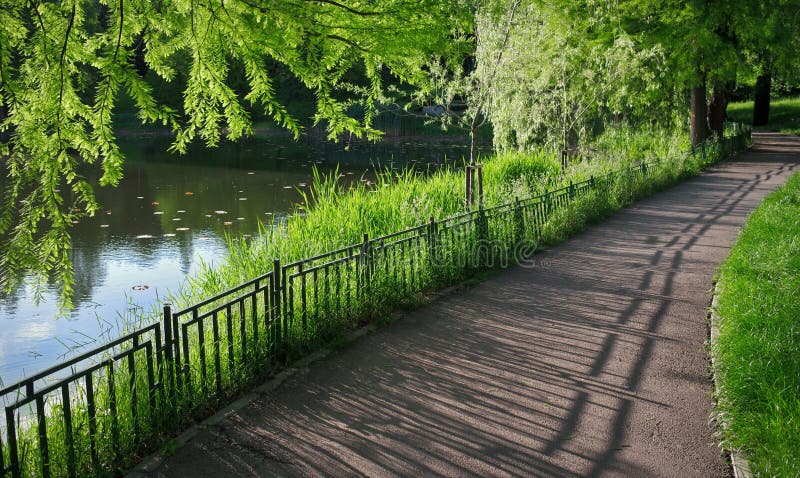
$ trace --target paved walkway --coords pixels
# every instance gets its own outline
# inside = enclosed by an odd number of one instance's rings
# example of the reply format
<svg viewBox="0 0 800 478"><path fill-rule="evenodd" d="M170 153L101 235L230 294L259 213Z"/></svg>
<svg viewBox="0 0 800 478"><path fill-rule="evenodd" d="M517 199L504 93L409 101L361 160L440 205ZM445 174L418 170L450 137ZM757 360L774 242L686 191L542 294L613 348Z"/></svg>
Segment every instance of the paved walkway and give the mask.
<svg viewBox="0 0 800 478"><path fill-rule="evenodd" d="M732 162L715 166L700 176L647 199L536 258L534 268L513 268L483 283L445 297L295 375L282 386L202 432L152 473L158 477L371 476L643 476L700 477L730 476L730 469L715 443L710 422L711 390L704 344L707 337L706 310L714 272L725 257L748 213L773 189L784 182L800 161L800 138L763 133L757 136L756 147Z"/></svg>

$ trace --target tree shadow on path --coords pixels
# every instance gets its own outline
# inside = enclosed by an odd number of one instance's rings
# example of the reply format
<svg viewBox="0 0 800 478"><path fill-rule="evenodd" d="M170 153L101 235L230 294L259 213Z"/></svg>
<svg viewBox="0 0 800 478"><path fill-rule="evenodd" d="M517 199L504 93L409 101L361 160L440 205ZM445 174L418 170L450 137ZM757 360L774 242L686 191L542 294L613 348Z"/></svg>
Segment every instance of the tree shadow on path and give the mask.
<svg viewBox="0 0 800 478"><path fill-rule="evenodd" d="M552 476L727 476L730 470L713 439L709 416L712 398L704 345L707 336L706 309L713 275L730 248L749 211L797 168L800 139L779 135L758 135L756 147L731 162L714 166L700 176L638 203L561 245L535 257L535 266L511 269L475 287L452 294L363 339L344 351L299 373L278 389L205 431L170 458L156 471L157 476Z"/></svg>

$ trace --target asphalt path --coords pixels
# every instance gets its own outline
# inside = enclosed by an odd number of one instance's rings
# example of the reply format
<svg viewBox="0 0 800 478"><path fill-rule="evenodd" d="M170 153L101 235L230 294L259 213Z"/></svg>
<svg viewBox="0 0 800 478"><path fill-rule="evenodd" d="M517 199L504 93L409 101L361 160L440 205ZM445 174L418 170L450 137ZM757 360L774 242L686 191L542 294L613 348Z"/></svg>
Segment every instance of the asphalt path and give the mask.
<svg viewBox="0 0 800 478"><path fill-rule="evenodd" d="M726 256L749 212L798 168L800 137L757 133L753 149L621 211L608 220L535 257L532 266L512 268L476 285L450 293L297 373L272 392L259 394L253 402L212 425L200 425L201 432L149 474L155 477L379 476L609 476L730 477L731 469L714 438L714 423L710 421L712 391L705 345L708 335L707 311L714 273Z"/></svg>

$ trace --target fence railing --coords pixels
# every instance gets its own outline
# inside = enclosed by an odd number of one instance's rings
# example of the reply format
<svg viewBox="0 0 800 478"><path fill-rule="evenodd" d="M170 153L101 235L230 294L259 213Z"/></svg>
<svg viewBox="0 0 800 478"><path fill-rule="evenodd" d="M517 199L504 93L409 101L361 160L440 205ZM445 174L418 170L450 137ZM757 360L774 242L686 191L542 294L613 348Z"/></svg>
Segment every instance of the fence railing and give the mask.
<svg viewBox="0 0 800 478"><path fill-rule="evenodd" d="M84 476L98 472L120 470L181 425L247 385L291 351L296 354L318 346L365 317L381 313L418 292L455 281L479 270L515 263L532 254L546 224L554 212L590 193L608 191L612 186L649 177L664 162L652 161L569 185L532 198L517 199L498 206L473 210L376 238L365 235L362 242L288 264L275 260L271 271L238 286L176 312L164 305L163 319L0 390L4 419L0 421L0 477L45 476ZM688 157L727 157L748 146L751 130L738 127L729 138L691 150Z"/></svg>

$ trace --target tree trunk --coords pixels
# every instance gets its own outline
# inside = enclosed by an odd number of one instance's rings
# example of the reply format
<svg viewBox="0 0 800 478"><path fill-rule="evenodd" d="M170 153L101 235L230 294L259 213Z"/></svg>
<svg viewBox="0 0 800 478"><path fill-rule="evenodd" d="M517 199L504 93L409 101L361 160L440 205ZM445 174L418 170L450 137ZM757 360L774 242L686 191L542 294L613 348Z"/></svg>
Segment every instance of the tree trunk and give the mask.
<svg viewBox="0 0 800 478"><path fill-rule="evenodd" d="M470 156L469 165L476 165L476 138L477 128L475 122L471 123L470 134Z"/></svg>
<svg viewBox="0 0 800 478"><path fill-rule="evenodd" d="M753 126L762 126L768 124L770 107L771 81L771 74L767 73L758 76L756 80L753 116Z"/></svg>
<svg viewBox="0 0 800 478"><path fill-rule="evenodd" d="M708 105L707 117L711 132L720 140L724 134L724 123L727 105L729 100L729 90L727 84L715 80L710 101Z"/></svg>
<svg viewBox="0 0 800 478"><path fill-rule="evenodd" d="M701 84L691 89L690 106L690 137L692 145L697 145L703 142L709 135L706 117L707 109L705 80Z"/></svg>

